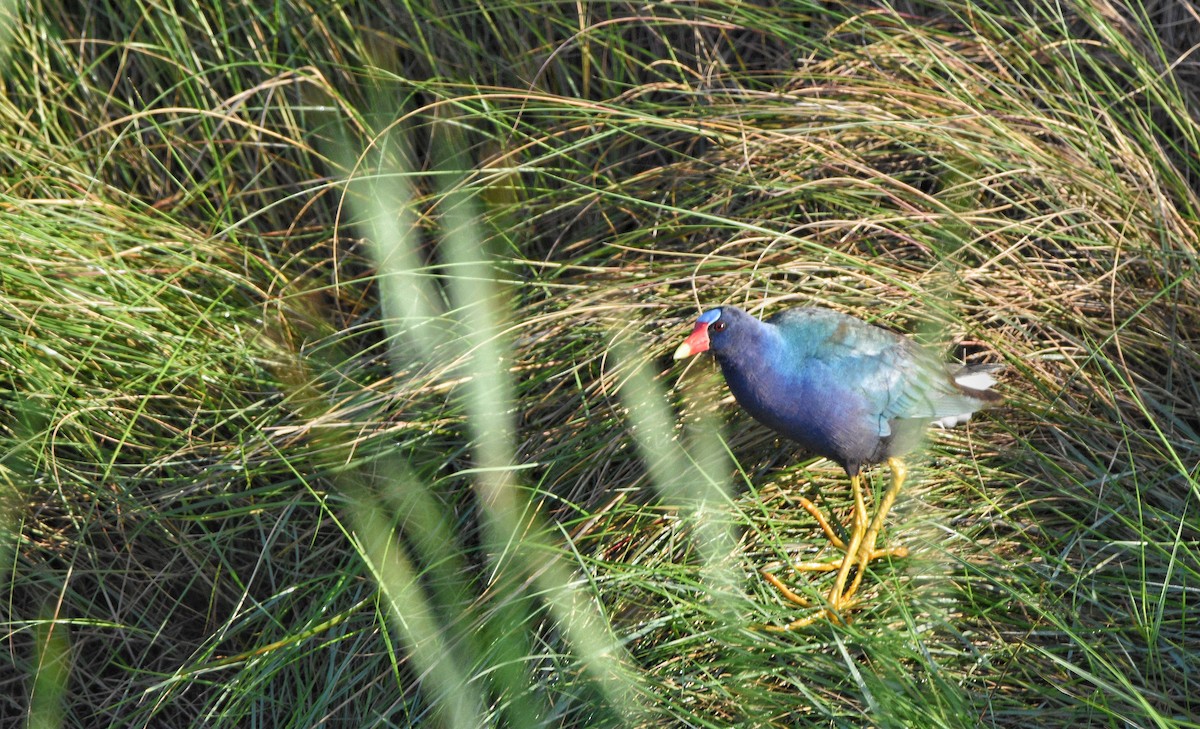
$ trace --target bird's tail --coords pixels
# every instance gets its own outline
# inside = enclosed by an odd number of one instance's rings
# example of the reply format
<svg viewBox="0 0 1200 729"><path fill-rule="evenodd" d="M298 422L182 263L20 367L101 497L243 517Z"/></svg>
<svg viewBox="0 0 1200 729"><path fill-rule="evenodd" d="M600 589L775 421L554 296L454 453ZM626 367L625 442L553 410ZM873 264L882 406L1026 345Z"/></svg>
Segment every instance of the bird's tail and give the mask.
<svg viewBox="0 0 1200 729"><path fill-rule="evenodd" d="M1001 394L990 389L998 382L992 375L1004 368L1000 364L982 364L980 365L965 365L952 368L949 373L960 392L960 396L945 398L949 402L957 403L955 407L950 408L953 414L937 418L932 421L932 425L943 428L951 428L969 422L972 412L999 402L1002 398Z"/></svg>
<svg viewBox="0 0 1200 729"><path fill-rule="evenodd" d="M1001 395L991 389L998 381L991 375L1003 369L1003 365L997 364L981 364L977 365L964 365L949 374L964 394L974 397L987 403L997 402L1001 399Z"/></svg>

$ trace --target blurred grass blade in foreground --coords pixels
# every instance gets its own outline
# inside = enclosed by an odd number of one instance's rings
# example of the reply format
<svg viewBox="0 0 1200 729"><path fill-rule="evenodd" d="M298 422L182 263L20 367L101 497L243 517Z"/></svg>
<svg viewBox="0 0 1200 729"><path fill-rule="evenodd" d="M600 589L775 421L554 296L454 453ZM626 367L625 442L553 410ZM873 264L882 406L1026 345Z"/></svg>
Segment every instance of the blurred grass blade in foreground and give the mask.
<svg viewBox="0 0 1200 729"><path fill-rule="evenodd" d="M740 586L740 571L734 565L736 538L729 525L732 520L719 518L722 510L734 507L727 476L729 463L719 432L719 424L713 414L707 413L684 432L675 426L675 417L669 406L664 389L649 373L645 355L639 355L633 344L619 336L614 347L620 364L628 368L620 385L619 394L631 421L632 431L656 489L667 505L681 509L692 528L692 540L701 558L705 591L718 599L717 609L733 623L731 597L745 598Z"/></svg>
<svg viewBox="0 0 1200 729"><path fill-rule="evenodd" d="M463 706L487 705L482 689L487 684L511 721L527 725L531 718L552 713L535 677L543 602L610 712L629 718L638 713L631 668L592 596L576 587L578 581L513 473L517 464L513 446L513 388L509 371L509 346L503 334L505 308L493 265L484 253L471 195L445 187L439 200L441 265L424 262L413 234L409 177L385 167L362 186L366 194L356 196L357 181L352 181L349 199L371 240L390 359L398 379L414 368L462 383L451 394L463 413L473 467L468 471L473 487L486 566L479 576L481 595L471 609L458 615L434 613L417 577L387 540L394 539L377 503L361 504L355 511L355 531L373 533L362 540L397 625L432 693ZM439 634L461 630L460 621L478 621L480 639L472 647L476 653L456 663L451 651L425 649L439 644ZM385 485L384 490L429 492L431 484L406 479ZM442 313L434 303L448 298L453 309ZM455 725L471 717L452 712ZM430 555L416 554L419 563L431 563ZM390 519L403 524L407 515L396 513ZM434 499L425 495L415 501L428 503Z"/></svg>

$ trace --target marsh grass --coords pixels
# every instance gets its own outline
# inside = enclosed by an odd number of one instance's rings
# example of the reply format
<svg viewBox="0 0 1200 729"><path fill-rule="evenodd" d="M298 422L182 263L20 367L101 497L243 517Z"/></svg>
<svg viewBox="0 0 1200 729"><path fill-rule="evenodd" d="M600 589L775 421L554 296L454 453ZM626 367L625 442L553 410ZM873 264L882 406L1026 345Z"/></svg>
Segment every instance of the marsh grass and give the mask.
<svg viewBox="0 0 1200 729"><path fill-rule="evenodd" d="M1196 90L1184 32L1151 25L1175 11L1153 5L1141 16L1104 4L625 5L340 7L306 4L153 7L108 1L81 13L34 4L12 9L0 107L4 423L5 644L0 717L37 726L1128 726L1196 727L1199 632L1191 610L1200 580L1200 393ZM795 451L732 407L710 361L677 367L668 356L700 308L726 301L764 312L812 301L907 331L952 358L1005 363L1004 405L930 442L884 536L914 556L873 566L854 622L774 636L754 629L797 616L757 573L820 554L825 540L796 500L802 494L845 516L849 492L838 468ZM787 576L801 594L819 596L827 580Z"/></svg>

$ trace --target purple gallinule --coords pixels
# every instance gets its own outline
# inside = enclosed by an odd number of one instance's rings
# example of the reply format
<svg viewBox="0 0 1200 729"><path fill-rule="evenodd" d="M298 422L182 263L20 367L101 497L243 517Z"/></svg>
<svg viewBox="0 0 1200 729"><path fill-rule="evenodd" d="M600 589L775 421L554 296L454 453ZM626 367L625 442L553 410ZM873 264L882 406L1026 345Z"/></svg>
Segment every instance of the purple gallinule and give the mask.
<svg viewBox="0 0 1200 729"><path fill-rule="evenodd" d="M736 401L756 419L810 451L839 463L850 477L854 504L849 543L842 541L818 509L805 498L801 502L844 556L833 563L810 562L794 565L798 571L838 571L823 608L776 630L792 630L825 617L841 621L841 612L852 606L867 564L878 556L907 556L903 547L886 550L875 548L882 524L905 480L906 470L901 457L916 448L929 424L950 427L966 422L974 411L1000 400L990 373L998 367L948 365L907 338L854 317L823 308L798 308L782 311L762 321L731 305L704 311L691 333L673 354L677 361L708 350L714 354ZM892 480L874 516L869 522L862 484L862 468L885 461L892 471ZM763 573L790 601L808 607L808 601L791 591L775 574ZM856 572L850 586L846 584L852 570Z"/></svg>

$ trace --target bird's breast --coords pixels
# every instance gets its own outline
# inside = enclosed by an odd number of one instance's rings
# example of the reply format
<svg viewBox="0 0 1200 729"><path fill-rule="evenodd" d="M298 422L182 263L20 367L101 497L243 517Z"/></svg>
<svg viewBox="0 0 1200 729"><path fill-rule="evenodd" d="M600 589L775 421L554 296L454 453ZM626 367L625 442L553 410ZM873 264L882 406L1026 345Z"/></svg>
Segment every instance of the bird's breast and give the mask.
<svg viewBox="0 0 1200 729"><path fill-rule="evenodd" d="M822 455L832 455L835 448L833 441L839 428L838 413L857 409L850 401L852 397L820 378L818 371L811 369L799 372L787 373L760 371L747 375L740 372L726 374L726 379L731 391L741 407L758 420L781 434Z"/></svg>

